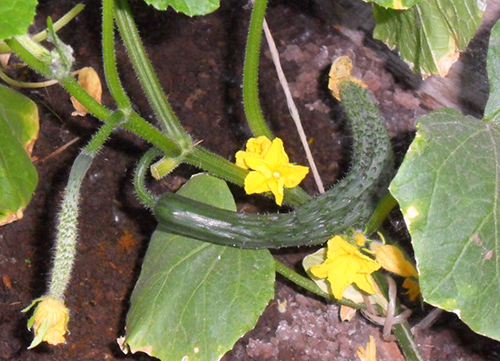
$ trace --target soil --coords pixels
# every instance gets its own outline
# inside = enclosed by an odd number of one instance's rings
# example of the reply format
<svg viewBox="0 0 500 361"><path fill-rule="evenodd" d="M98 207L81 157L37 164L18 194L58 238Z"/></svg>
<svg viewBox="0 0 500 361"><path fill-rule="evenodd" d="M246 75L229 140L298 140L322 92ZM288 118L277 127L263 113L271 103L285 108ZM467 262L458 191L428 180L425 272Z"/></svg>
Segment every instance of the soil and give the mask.
<svg viewBox="0 0 500 361"><path fill-rule="evenodd" d="M33 350L26 349L33 337L26 328L27 316L19 311L44 292L50 266L57 210L72 162L99 124L93 117L73 117L68 95L58 85L49 88L23 92L38 103L40 114L40 134L33 153L40 180L36 191L23 219L0 228L0 272L3 282L0 286L0 360L50 361L77 360L150 360L147 355L123 355L115 340L124 333L124 321L131 292L140 270L141 260L156 224L151 214L141 207L134 194L131 182L134 166L148 145L125 131L117 131L93 164L83 183L78 252L73 278L66 294L66 302L71 311L70 333L65 344L54 348L44 344ZM268 20L279 49L284 68L324 183L329 186L346 171L349 163L349 135L341 108L328 93L326 85L327 68L337 55L350 55L354 60L357 74L366 82L378 101L390 132L399 162L413 136L415 119L430 110L445 105L452 105L469 114L480 115L487 97L485 70L485 48L490 27L499 15L499 0L491 0L484 27L445 80L433 78L423 81L416 77L395 54L371 38L372 23L370 5L357 0L329 2L298 0L270 2ZM148 52L172 105L187 130L207 148L231 160L251 134L245 124L241 101L241 77L244 46L250 10L250 4L225 0L219 10L209 16L190 18L171 11L157 12L138 1L133 4L134 14ZM254 329L246 334L222 360L226 361L263 360L356 360L355 349L367 342L369 335L375 335L380 360L403 360L396 344L382 341L380 328L358 315L350 322L339 322L337 305L325 302L277 277L276 294ZM472 332L452 314L444 314L431 328L420 331L416 338L426 360L500 360L500 344ZM264 50L261 65L261 96L264 112L276 134L285 140L291 159L300 164L307 164L290 118L268 52ZM76 67L93 66L103 78L100 50L100 8L96 1L86 0L86 10L71 24L60 32L61 38L75 49ZM154 119L120 43L117 52L123 82L138 111L147 119ZM75 1L41 1L33 32L42 29L47 15L57 19L75 5ZM162 191L174 191L198 170L189 166L182 166L155 186ZM263 212L273 210L269 201L245 196L239 188L232 187L240 208ZM299 262L311 249L293 249L275 253L283 262L299 270ZM394 213L391 225L401 242L408 241L400 220ZM417 307L411 322L415 323L432 308L426 306L422 311ZM21 80L37 78L27 68L16 73ZM311 176L303 184L311 194L316 193ZM104 104L113 108L112 97L104 90ZM76 141L59 153L52 154L70 141ZM128 234L129 243L122 241Z"/></svg>

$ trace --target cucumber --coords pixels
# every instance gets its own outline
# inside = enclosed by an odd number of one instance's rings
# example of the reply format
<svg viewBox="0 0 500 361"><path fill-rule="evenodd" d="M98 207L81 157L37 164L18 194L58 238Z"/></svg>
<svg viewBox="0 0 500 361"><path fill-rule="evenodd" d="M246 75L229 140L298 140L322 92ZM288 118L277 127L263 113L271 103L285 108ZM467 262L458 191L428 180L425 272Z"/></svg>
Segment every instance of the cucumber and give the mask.
<svg viewBox="0 0 500 361"><path fill-rule="evenodd" d="M319 244L350 227L361 226L370 217L382 191L387 189L393 170L393 157L388 134L378 109L367 90L351 82L345 82L341 87L341 97L348 118L350 122L353 139L353 159L351 169L347 175L329 190L297 208L293 212L262 215L234 212L217 208L174 194L163 194L154 208L154 213L159 223L159 229L213 243L243 248L275 248Z"/></svg>

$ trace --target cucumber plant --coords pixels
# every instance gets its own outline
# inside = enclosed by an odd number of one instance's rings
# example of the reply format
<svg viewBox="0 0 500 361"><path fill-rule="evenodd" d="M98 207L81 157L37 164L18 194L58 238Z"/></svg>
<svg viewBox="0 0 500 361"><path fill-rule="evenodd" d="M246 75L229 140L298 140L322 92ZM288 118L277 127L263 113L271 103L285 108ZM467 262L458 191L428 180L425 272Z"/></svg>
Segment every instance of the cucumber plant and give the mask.
<svg viewBox="0 0 500 361"><path fill-rule="evenodd" d="M73 164L59 217L54 262L47 293L26 309L37 306L27 325L36 332L31 348L44 341L54 344L63 343L70 314L64 305L64 294L70 278L76 248L78 207L81 183L95 156L116 127L122 127L151 143L152 147L140 161L135 178L137 195L154 213L159 222L141 277L132 296L131 309L127 317L127 335L119 341L124 350L141 351L165 359L211 360L220 358L241 334L252 328L272 294L275 271L313 292L330 299L332 295L272 258L267 248L274 248L320 244L339 234L356 235L365 227L367 234L375 231L396 201L385 195L393 174L393 157L387 131L369 92L357 84L347 80L340 87L341 99L351 126L353 160L349 173L325 193L313 199L299 188L285 190L285 201L296 209L286 213L262 215L238 213L224 183L212 179L193 182L178 194L152 195L144 185L144 174L157 155L163 157L156 168L159 177L182 163L190 163L224 180L243 186L250 172L195 144L174 113L146 55L126 0L103 0L102 48L106 82L117 106L116 110L101 105L82 88L72 74L72 49L57 37L57 24L48 19L45 35L33 36L25 35L26 19L10 32L11 19L5 16L0 20L1 52L13 52L29 66L43 76L57 81L92 114L104 123ZM374 0L375 35L392 46L398 46L404 58L413 63L414 69L425 75L436 73L444 75L471 38L480 21L483 9L480 1L462 0L454 2L421 0L403 1ZM259 103L257 83L261 37L267 0L256 0L253 8L244 66L243 95L248 124L255 136L274 137L264 119ZM115 57L114 27L116 23L139 81L154 111L160 127L153 126L138 114L121 84ZM244 306L250 317L231 325L222 317L217 317L196 336L180 331L196 327L200 321L219 312L224 314L227 303ZM191 16L205 14L218 8L218 2L194 0L181 2L145 1L163 9L170 6ZM410 335L408 322L385 323L384 328L393 329L408 360L422 359ZM377 280L380 296L389 298L385 318L394 320L396 301L380 277L373 277ZM155 297L189 310L186 316L176 308L168 311L159 308L161 303L142 303L144 293L155 291ZM484 262L491 260L495 252L479 233L469 236L485 254ZM369 255L363 234L362 240L353 236L357 258L366 260ZM400 199L409 224L420 215L412 202ZM252 286L260 291L253 294L241 291L256 268L262 272ZM342 298L337 302L356 308L370 308L371 302ZM169 276L179 270L191 280L190 284L180 284ZM157 336L166 333L165 324L173 327L172 337L180 342L158 340ZM209 189L211 183L224 200L215 200L200 193ZM35 0L23 4L24 18L33 16ZM492 102L488 109L489 119L495 122L498 104ZM230 292L223 294L225 274L232 272ZM445 298L443 307L451 310L462 301ZM210 296L209 302L197 293L201 284ZM485 333L498 337L491 329L498 329L497 324L488 324ZM161 284L168 284L167 288L154 284L156 274L162 274ZM211 338L215 328L223 342ZM425 39L427 46L422 48L416 39ZM242 264L247 265L244 271L232 269ZM46 38L51 44L50 48L40 44ZM400 184L396 180L393 185L395 195ZM158 264L153 260L167 260L167 264ZM429 26L430 22L438 22L440 26ZM1 15L6 4L0 4ZM217 263L223 258L224 267ZM496 73L489 76L498 80Z"/></svg>
<svg viewBox="0 0 500 361"><path fill-rule="evenodd" d="M352 82L344 82L341 86L341 96L350 124L353 137L353 159L351 168L348 174L329 190L288 213L280 213L264 215L246 214L220 209L174 194L164 194L154 207L154 213L160 224L160 229L214 243L244 248L275 248L319 244L323 243L334 234L340 233L351 227L362 227L372 214L375 206L380 199L380 193L387 188L389 177L393 172L392 151L388 134L378 109L367 90Z"/></svg>

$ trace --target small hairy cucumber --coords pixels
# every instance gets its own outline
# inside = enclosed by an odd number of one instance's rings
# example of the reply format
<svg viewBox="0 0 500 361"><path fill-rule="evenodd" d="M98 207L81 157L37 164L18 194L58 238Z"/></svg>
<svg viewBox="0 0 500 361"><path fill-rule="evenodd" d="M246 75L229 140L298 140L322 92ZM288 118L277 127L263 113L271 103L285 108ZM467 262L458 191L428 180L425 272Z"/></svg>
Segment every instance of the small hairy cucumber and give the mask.
<svg viewBox="0 0 500 361"><path fill-rule="evenodd" d="M341 98L348 118L350 122L353 140L353 152L351 169L347 175L326 192L288 213L282 213L261 215L228 211L211 206L174 194L163 194L153 210L162 230L214 243L244 248L276 248L294 246L319 244L350 227L362 225L370 217L379 198L381 189L388 186L393 166L392 151L387 131L378 109L367 90L351 82L345 82L341 87Z"/></svg>

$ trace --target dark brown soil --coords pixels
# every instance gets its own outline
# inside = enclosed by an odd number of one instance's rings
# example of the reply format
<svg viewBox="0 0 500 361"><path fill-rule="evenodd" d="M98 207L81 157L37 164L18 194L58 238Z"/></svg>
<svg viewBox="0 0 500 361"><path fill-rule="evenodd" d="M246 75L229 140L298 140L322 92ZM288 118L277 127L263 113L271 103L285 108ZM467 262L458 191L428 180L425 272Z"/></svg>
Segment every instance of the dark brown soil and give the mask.
<svg viewBox="0 0 500 361"><path fill-rule="evenodd" d="M146 143L123 131L116 133L93 164L83 184L78 252L74 274L65 301L72 312L66 344L56 347L43 346L27 351L32 336L26 329L26 316L19 311L45 291L45 284L50 267L56 215L72 161L99 123L91 117L74 118L68 96L59 86L24 92L37 102L40 112L40 135L33 152L40 179L38 187L23 219L0 229L0 274L4 282L0 287L0 359L29 361L96 360L148 360L147 355L122 355L115 341L124 331L124 322L130 294L137 278L149 238L155 227L155 220L137 201L131 185L132 172L139 157L147 148ZM432 79L422 82L390 51L370 38L371 29L370 6L357 0L317 3L305 0L275 1L270 4L268 19L282 57L283 66L303 120L306 133L312 141L312 150L325 184L330 185L346 170L349 162L349 137L341 109L326 90L327 67L337 55L352 55L358 73L374 92L387 122L400 161L411 139L415 119L436 106L451 104L470 114L480 115L487 96L484 68L488 28L498 16L498 0L492 0L487 24L446 81ZM225 1L220 10L209 16L190 18L171 11L157 13L138 1L134 3L135 17L150 56L173 107L186 128L209 149L231 159L250 135L245 123L241 103L241 79L243 52L250 7L248 3ZM402 360L396 344L382 342L379 329L358 315L349 323L338 322L338 306L325 303L278 277L276 294L256 326L224 357L224 361L259 360L355 360L356 347L366 343L370 334L375 335L380 359ZM430 329L421 331L417 339L426 360L500 360L500 344L474 334L453 315L445 315ZM261 74L261 95L264 111L277 135L285 140L291 158L302 165L306 162L273 69L268 52L263 52ZM61 38L75 49L76 67L93 66L103 78L100 54L100 7L97 2L88 0L86 9L72 24L60 32ZM153 117L120 44L117 51L124 83L138 111L148 120ZM41 29L48 14L57 19L77 2L65 1L42 1L33 31ZM196 169L183 165L157 187L163 191L176 190ZM271 203L256 197L247 197L236 187L232 187L240 205L266 211ZM309 249L280 251L276 256L295 267ZM118 241L129 231L134 241L128 247ZM59 154L49 157L55 151L77 137L76 142ZM311 176L305 183L306 191L316 193ZM103 103L113 108L112 97L105 91ZM17 75L25 79L34 79L28 69ZM417 309L414 322L426 313ZM284 301L287 306L279 311L277 304ZM396 215L393 224L401 231Z"/></svg>

